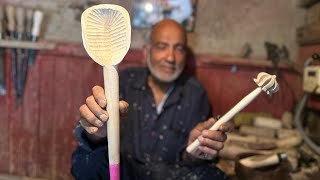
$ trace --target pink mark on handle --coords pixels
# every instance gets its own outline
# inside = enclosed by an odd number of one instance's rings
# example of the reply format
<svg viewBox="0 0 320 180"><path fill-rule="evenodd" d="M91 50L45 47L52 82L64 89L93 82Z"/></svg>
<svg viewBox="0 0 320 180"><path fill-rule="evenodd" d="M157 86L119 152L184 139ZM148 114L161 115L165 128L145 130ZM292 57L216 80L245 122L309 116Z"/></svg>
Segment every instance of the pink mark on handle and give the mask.
<svg viewBox="0 0 320 180"><path fill-rule="evenodd" d="M112 165L110 164L109 166L110 180L120 180L120 164L112 164Z"/></svg>

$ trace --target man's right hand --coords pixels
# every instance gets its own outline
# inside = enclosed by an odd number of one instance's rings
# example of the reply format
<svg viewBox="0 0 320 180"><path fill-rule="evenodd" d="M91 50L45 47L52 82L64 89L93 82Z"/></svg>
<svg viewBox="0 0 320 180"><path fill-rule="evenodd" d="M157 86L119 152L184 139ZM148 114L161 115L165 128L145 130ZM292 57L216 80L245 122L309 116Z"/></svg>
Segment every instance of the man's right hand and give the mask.
<svg viewBox="0 0 320 180"><path fill-rule="evenodd" d="M85 104L81 105L79 109L80 113L80 119L79 121L82 127L86 130L88 138L93 142L99 142L99 140L104 139L107 135L106 121L108 120L108 112L105 110L107 105L107 100L102 87L98 86L94 86L92 89L92 95L86 98L86 100ZM128 112L128 103L124 101L120 101L119 103L120 113L120 117L125 117Z"/></svg>

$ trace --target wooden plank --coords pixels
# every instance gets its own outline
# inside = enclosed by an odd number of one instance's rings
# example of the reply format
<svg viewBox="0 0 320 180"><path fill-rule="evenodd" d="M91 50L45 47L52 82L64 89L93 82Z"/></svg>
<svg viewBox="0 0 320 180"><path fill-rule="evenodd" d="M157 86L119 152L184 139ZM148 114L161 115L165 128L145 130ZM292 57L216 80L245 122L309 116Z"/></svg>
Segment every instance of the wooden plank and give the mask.
<svg viewBox="0 0 320 180"><path fill-rule="evenodd" d="M27 49L44 50L51 50L55 48L56 44L52 42L34 42L28 41L10 40L0 40L0 47L11 48L18 48Z"/></svg>
<svg viewBox="0 0 320 180"><path fill-rule="evenodd" d="M25 176L36 176L37 166L36 159L37 161L38 141L38 127L39 121L38 117L39 105L38 101L39 97L38 93L39 85L39 80L38 67L37 63L29 70L26 83L26 87L24 95L23 103L19 105L16 104L16 99L13 85L11 85L11 100L12 104L10 106L10 134L9 154L10 160L10 173L17 174Z"/></svg>
<svg viewBox="0 0 320 180"><path fill-rule="evenodd" d="M32 176L36 176L37 169L38 165L36 162L38 153L38 147L39 125L39 80L40 76L39 71L40 66L39 65L39 61L35 61L35 65L28 69L27 78L25 84L25 90L23 98L22 106L22 115L23 119L22 126L22 130L27 133L19 135L24 137L24 144L25 144L23 152L20 162L24 169L25 175Z"/></svg>
<svg viewBox="0 0 320 180"><path fill-rule="evenodd" d="M223 115L227 112L238 102L245 96L256 88L257 86L252 80L261 71L270 71L273 69L256 69L239 67L235 73L231 73L230 70L232 66L227 66L223 67L217 66L213 66L209 68L205 67L197 68L196 76L204 86L208 94L213 110L214 115ZM284 73L277 78L280 88L280 90L271 97L264 93L261 94L242 111L247 112L265 112L270 113L276 117L281 117L283 112L289 111L293 108L294 102L297 102L301 91L301 81L294 81L298 78L300 80L298 75L290 73Z"/></svg>
<svg viewBox="0 0 320 180"><path fill-rule="evenodd" d="M0 174L0 180L49 180L47 179L42 178L38 178L23 176L18 176L7 174Z"/></svg>
<svg viewBox="0 0 320 180"><path fill-rule="evenodd" d="M10 84L8 88L10 89L9 97L10 101L9 108L9 143L9 156L10 160L9 165L9 173L12 174L26 175L27 173L24 167L28 165L24 159L24 152L27 146L28 146L27 142L28 140L24 137L29 137L26 130L23 126L24 122L22 121L24 121L22 113L22 105L18 106L17 105L16 93L15 90L13 80L11 75L10 78L11 76ZM10 65L10 69L11 71L11 67Z"/></svg>
<svg viewBox="0 0 320 180"><path fill-rule="evenodd" d="M6 56L7 54L4 55L5 69L5 80L6 84L7 92L5 96L0 96L0 125L1 123L0 130L1 134L0 139L0 157L1 161L0 166L0 172L4 172L8 173L9 171L9 120L9 106L10 100L9 96L10 92L9 85L10 77L10 59Z"/></svg>
<svg viewBox="0 0 320 180"><path fill-rule="evenodd" d="M54 108L54 98L55 100L54 92L57 87L55 85L55 81L54 76L56 67L55 66L56 61L55 57L49 56L44 56L40 55L37 61L40 62L40 67L39 72L40 76L39 83L40 88L39 92L40 96L39 103L40 101L39 114L39 148L37 162L38 166L37 177L41 177L48 178L52 179L52 171L51 171L53 167L52 162L54 149L53 148L53 131L54 131L53 127L55 123L55 119L54 114L58 112Z"/></svg>
<svg viewBox="0 0 320 180"><path fill-rule="evenodd" d="M70 110L71 106L70 98L73 94L74 89L72 87L68 76L70 72L68 71L72 68L69 64L73 63L70 58L64 56L63 60L56 59L56 67L54 77L55 90L54 93L54 102L53 100L54 105L53 109L55 110L54 119L54 123L52 127L53 129L53 143L52 164L52 168L51 170L52 174L51 178L56 179L67 179L69 173L66 172L65 166L61 167L61 163L67 163L70 156L66 158L67 151L67 147L71 144L69 144L67 136L71 136L70 131L73 131L67 128L68 121L70 116L68 112ZM70 168L67 168L68 172L70 172Z"/></svg>

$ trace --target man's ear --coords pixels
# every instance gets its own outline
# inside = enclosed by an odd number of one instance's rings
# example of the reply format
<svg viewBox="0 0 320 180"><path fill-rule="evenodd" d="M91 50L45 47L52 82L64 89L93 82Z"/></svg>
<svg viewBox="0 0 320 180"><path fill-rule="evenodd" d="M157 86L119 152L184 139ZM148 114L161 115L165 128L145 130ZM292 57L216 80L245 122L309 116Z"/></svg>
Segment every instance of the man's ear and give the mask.
<svg viewBox="0 0 320 180"><path fill-rule="evenodd" d="M142 64L143 66L147 66L147 59L150 54L149 55L150 49L151 48L147 45L144 45L142 49L142 53L143 57L142 60Z"/></svg>

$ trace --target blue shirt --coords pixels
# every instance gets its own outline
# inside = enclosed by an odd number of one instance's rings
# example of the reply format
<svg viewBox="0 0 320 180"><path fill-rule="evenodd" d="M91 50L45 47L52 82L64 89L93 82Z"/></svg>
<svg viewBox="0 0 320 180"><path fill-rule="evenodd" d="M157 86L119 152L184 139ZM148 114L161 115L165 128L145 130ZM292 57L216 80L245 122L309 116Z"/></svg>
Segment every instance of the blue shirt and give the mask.
<svg viewBox="0 0 320 180"><path fill-rule="evenodd" d="M188 140L189 133L197 123L207 120L211 114L208 98L203 87L195 79L184 74L179 77L175 82L174 88L164 103L161 113L157 113L157 109L152 92L147 83L148 70L145 68L130 68L120 73L120 97L129 103L129 110L127 118L121 121L121 179L131 179L135 180L154 179L176 179L196 177L196 179L205 179L214 177L222 179L226 178L220 170L208 166L206 162L194 165L184 161L181 153L185 150ZM109 179L108 166L107 145L103 144L97 147L90 145L85 136L82 127L78 125L76 132L79 143L77 150L73 153L72 162L72 173L76 179Z"/></svg>

